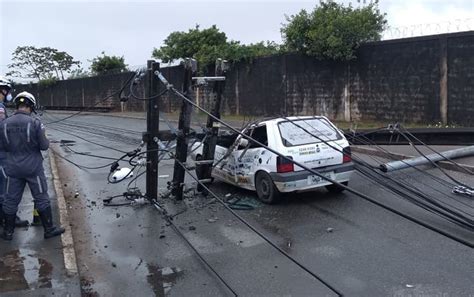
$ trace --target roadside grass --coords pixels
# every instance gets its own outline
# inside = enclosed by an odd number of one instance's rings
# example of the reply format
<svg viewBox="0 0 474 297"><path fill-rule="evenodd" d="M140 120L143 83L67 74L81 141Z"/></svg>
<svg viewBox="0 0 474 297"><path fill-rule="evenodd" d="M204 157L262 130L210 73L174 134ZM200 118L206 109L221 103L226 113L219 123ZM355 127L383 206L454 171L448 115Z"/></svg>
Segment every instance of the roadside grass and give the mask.
<svg viewBox="0 0 474 297"><path fill-rule="evenodd" d="M366 120L349 122L338 120L331 120L337 127L343 130L354 129L354 130L369 129L375 129L388 127L389 124L395 124L397 121L388 121L384 122L380 121L370 121ZM224 114L220 117L224 120L229 122L233 125L239 127L252 121L265 118L265 116L232 115ZM455 124L444 125L438 121L434 123L404 123L403 126L407 128L459 128L464 126L462 126ZM192 115L192 122L198 122L205 125L208 116L204 113L199 111L194 111ZM146 117L146 112L109 112L113 114L128 114L142 117ZM174 112L172 113L165 113L166 118L170 120L176 120L180 117L178 112ZM71 112L68 111L64 113Z"/></svg>

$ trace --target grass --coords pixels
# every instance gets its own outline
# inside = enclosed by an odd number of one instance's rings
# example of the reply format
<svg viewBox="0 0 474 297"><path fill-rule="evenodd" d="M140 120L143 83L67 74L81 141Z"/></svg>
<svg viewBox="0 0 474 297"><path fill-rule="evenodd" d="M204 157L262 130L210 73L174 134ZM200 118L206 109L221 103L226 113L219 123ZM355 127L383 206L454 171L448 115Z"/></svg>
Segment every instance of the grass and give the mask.
<svg viewBox="0 0 474 297"><path fill-rule="evenodd" d="M376 129L386 127L390 124L394 124L395 121L390 122L390 121L383 122L381 121L366 121L368 120L354 122L350 122L335 120L331 121L339 128L344 130L349 129L361 130L362 129ZM221 118L226 121L232 122L232 124L239 126L252 120L264 118L264 116L256 116L234 115L222 115ZM407 128L456 128L461 126L453 124L447 125L443 125L439 123L406 123L402 125ZM193 117L202 123L205 123L207 119L207 115L205 113L198 111L193 112ZM165 113L169 119L178 119L180 113L176 112L171 113Z"/></svg>

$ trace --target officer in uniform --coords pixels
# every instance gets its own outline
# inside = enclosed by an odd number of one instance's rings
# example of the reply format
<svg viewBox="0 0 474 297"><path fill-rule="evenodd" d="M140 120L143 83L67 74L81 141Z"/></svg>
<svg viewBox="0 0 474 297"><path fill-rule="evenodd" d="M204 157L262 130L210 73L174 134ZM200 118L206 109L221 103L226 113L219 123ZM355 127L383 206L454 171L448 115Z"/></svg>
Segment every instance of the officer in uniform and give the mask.
<svg viewBox="0 0 474 297"><path fill-rule="evenodd" d="M12 88L10 82L5 78L0 76L0 122L8 117L7 111L3 102L12 100L11 90ZM3 169L6 159L6 152L0 150L0 226L3 226L4 222L4 218L3 211L2 207L4 198L6 177L5 173ZM28 226L28 221L24 220L20 220L17 216L15 219L15 223L17 227L23 227Z"/></svg>
<svg viewBox="0 0 474 297"><path fill-rule="evenodd" d="M0 148L7 152L7 158L5 168L7 178L4 203L3 208L5 220L4 227L4 231L1 237L5 240L12 240L15 226L15 219L19 204L21 201L26 183L29 186L41 219L44 229L44 238L49 238L63 234L66 229L53 226L52 214L46 178L44 173L42 151L47 150L49 146L49 141L46 137L44 127L40 120L30 115L34 110L36 103L35 97L31 94L27 92L23 92L14 97L14 103L17 111L10 117L0 123Z"/></svg>

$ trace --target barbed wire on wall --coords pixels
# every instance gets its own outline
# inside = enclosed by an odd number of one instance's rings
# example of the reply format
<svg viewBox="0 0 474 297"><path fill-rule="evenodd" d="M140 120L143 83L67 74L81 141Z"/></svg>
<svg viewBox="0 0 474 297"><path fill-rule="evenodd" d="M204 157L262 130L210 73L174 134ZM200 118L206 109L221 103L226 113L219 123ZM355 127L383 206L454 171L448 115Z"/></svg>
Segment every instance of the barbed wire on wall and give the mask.
<svg viewBox="0 0 474 297"><path fill-rule="evenodd" d="M383 36L383 40L403 38L430 35L468 31L474 30L474 18L468 18L466 19L458 19L450 21L445 21L436 23L418 24L405 26L395 27L390 27L384 31Z"/></svg>

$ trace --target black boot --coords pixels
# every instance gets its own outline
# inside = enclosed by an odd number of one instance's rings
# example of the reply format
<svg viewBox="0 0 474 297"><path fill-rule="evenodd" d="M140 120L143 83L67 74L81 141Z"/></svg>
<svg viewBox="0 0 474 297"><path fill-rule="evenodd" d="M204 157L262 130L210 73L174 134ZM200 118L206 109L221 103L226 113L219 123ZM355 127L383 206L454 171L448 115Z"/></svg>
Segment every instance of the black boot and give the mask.
<svg viewBox="0 0 474 297"><path fill-rule="evenodd" d="M15 216L15 226L18 227L25 227L29 226L29 222L26 220L22 220L17 216Z"/></svg>
<svg viewBox="0 0 474 297"><path fill-rule="evenodd" d="M49 207L43 211L39 211L39 213L44 230L44 238L46 239L61 235L61 234L65 232L65 229L60 227L56 227L53 225L52 216L52 212L51 207Z"/></svg>
<svg viewBox="0 0 474 297"><path fill-rule="evenodd" d="M7 241L11 241L13 239L13 235L15 226L15 219L16 215L14 214L12 215L4 214L4 230L2 234L1 235L2 238Z"/></svg>
<svg viewBox="0 0 474 297"><path fill-rule="evenodd" d="M18 227L27 227L29 224L30 223L26 220L22 220L17 216L15 216L15 226ZM4 215L1 203L0 206L0 226L3 226L4 224Z"/></svg>

